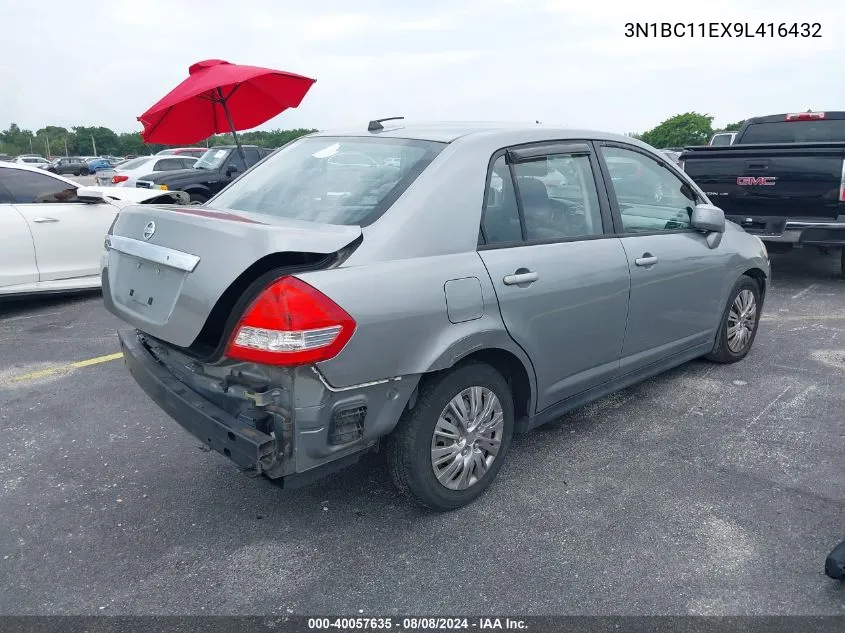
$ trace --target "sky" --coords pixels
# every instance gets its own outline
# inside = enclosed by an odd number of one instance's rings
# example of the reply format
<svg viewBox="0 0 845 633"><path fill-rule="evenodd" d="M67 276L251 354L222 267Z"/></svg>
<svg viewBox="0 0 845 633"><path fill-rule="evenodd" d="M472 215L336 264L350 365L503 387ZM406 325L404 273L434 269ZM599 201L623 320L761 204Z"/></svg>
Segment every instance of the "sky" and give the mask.
<svg viewBox="0 0 845 633"><path fill-rule="evenodd" d="M299 108L286 111L257 129L364 127L373 117L404 116L407 121L529 121L622 133L646 131L676 113L692 111L713 115L715 127L756 115L806 110L845 109L845 84L842 73L845 3L832 0L709 0L703 3L666 0L388 0L112 0L88 2L0 0L0 29L3 53L0 57L0 130L13 123L30 130L49 125L102 125L119 132L141 130L136 117L186 77L191 63L210 58L289 71L317 79ZM821 38L727 38L723 37L625 38L627 22L710 23L747 23L753 29L762 23L820 23Z"/></svg>

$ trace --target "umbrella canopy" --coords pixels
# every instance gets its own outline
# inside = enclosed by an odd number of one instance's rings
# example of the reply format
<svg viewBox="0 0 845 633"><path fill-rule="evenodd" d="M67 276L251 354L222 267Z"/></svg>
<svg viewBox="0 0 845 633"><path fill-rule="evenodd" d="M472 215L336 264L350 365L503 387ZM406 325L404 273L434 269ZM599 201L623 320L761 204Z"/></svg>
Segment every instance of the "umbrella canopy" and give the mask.
<svg viewBox="0 0 845 633"><path fill-rule="evenodd" d="M298 107L315 80L301 75L259 67L239 65L220 60L206 60L190 65L188 77L138 118L144 127L142 137L145 142L175 145L197 143L217 133L235 132L256 127L289 108Z"/></svg>

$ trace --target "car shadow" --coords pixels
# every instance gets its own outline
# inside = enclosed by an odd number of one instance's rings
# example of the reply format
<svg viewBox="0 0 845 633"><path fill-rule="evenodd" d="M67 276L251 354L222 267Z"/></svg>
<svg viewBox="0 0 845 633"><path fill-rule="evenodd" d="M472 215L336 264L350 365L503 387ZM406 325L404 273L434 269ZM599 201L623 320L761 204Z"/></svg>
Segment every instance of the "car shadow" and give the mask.
<svg viewBox="0 0 845 633"><path fill-rule="evenodd" d="M841 279L840 272L840 249L832 248L826 255L816 248L806 247L799 249L795 249L786 253L770 253L772 276L775 283L779 281L803 282L833 279Z"/></svg>
<svg viewBox="0 0 845 633"><path fill-rule="evenodd" d="M36 315L40 312L56 308L63 308L85 302L101 295L101 290L92 290L78 291L70 293L52 293L40 295L28 295L17 297L0 297L0 318L6 318L19 316L30 313Z"/></svg>

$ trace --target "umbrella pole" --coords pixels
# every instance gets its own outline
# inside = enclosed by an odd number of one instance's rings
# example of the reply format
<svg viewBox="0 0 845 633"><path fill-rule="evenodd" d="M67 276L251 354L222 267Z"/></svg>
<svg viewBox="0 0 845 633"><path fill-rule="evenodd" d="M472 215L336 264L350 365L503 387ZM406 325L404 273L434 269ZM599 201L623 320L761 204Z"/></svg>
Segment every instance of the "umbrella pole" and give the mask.
<svg viewBox="0 0 845 633"><path fill-rule="evenodd" d="M222 94L222 90L218 88L218 92L220 97L220 102L223 108L233 136L237 149L246 169L247 165L244 151L237 136L233 122L230 113L228 109L226 100Z"/></svg>

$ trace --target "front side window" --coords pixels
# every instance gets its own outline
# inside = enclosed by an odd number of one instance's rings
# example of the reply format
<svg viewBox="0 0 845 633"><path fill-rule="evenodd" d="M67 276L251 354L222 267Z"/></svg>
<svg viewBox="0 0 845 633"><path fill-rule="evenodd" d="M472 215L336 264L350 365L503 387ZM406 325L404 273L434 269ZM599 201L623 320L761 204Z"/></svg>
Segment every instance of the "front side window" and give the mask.
<svg viewBox="0 0 845 633"><path fill-rule="evenodd" d="M601 148L601 153L610 176L613 190L619 207L624 233L671 231L689 229L692 212L699 200L692 188L666 166L657 160L637 151L617 147L607 146Z"/></svg>
<svg viewBox="0 0 845 633"><path fill-rule="evenodd" d="M42 174L23 170L2 168L0 172L0 185L10 192L14 202L18 204L45 203L61 203L76 202L76 188L61 180Z"/></svg>
<svg viewBox="0 0 845 633"><path fill-rule="evenodd" d="M386 137L303 137L287 146L234 182L215 197L214 206L220 208L260 213L286 218L341 225L365 225L375 221L445 147L444 143Z"/></svg>

